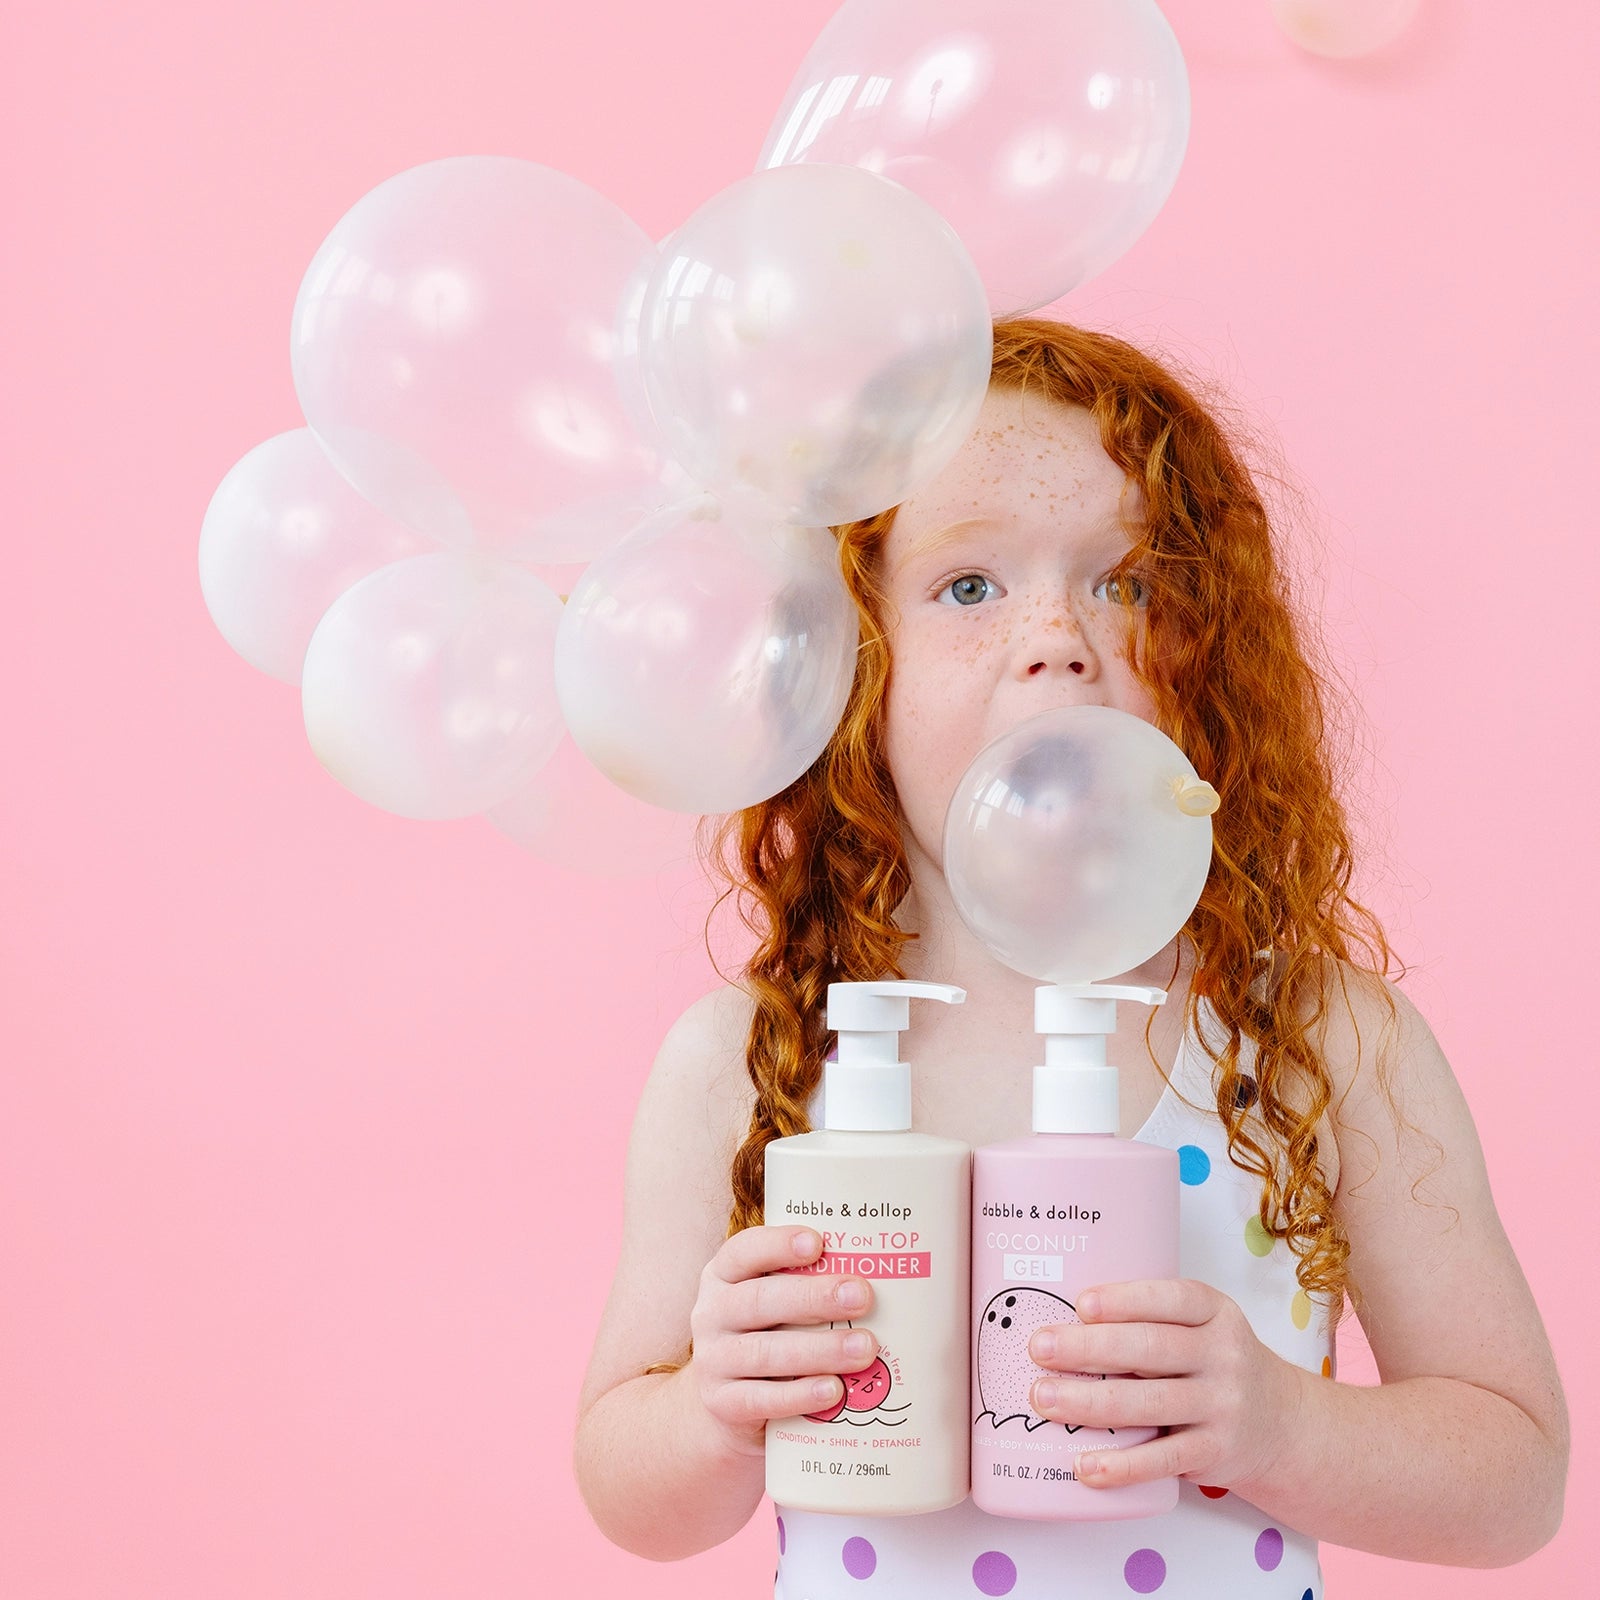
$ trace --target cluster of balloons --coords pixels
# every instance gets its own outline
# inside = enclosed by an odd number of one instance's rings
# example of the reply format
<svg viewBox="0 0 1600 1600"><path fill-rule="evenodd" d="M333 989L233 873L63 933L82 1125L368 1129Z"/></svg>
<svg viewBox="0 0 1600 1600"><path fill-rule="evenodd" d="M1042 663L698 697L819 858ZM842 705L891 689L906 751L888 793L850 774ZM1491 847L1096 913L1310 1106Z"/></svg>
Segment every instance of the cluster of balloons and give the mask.
<svg viewBox="0 0 1600 1600"><path fill-rule="evenodd" d="M1220 800L1173 741L1148 721L1108 707L1085 705L1052 709L1025 720L981 750L960 781L947 812L942 846L945 877L958 913L1001 963L1047 984L1090 983L1125 974L1162 950L1187 923L1206 882L1212 855L1212 816Z"/></svg>
<svg viewBox="0 0 1600 1600"><path fill-rule="evenodd" d="M292 311L290 361L306 426L261 443L227 474L208 507L199 543L202 593L220 632L247 662L299 688L311 749L339 783L384 810L422 820L484 815L514 839L555 857L598 865L614 847L619 818L728 812L778 794L813 763L838 724L851 684L859 638L829 526L896 506L948 462L971 432L989 381L993 319L1053 302L1119 257L1157 214L1176 178L1188 134L1188 80L1177 44L1154 0L845 0L796 73L753 172L712 197L658 244L612 203L566 174L517 158L434 160L384 181L341 217L309 264Z"/></svg>

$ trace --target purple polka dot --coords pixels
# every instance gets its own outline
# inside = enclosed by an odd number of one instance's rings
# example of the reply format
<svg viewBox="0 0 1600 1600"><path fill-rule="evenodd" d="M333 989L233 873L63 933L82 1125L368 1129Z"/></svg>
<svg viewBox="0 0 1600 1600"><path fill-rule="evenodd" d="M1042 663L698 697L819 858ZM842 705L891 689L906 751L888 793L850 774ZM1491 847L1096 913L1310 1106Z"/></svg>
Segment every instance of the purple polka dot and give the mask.
<svg viewBox="0 0 1600 1600"><path fill-rule="evenodd" d="M871 1576L876 1568L877 1556L873 1545L865 1538L857 1536L847 1540L842 1549L842 1562L848 1574L857 1579L865 1579Z"/></svg>
<svg viewBox="0 0 1600 1600"><path fill-rule="evenodd" d="M1166 1564L1162 1556L1154 1549L1143 1548L1133 1552L1124 1564L1124 1578L1129 1588L1137 1594L1150 1594L1159 1589L1164 1582L1167 1574Z"/></svg>
<svg viewBox="0 0 1600 1600"><path fill-rule="evenodd" d="M981 1593L987 1596L1002 1596L1010 1593L1017 1581L1017 1570L1015 1564L1009 1556L999 1551L987 1551L979 1556L973 1565L972 1574L974 1584Z"/></svg>
<svg viewBox="0 0 1600 1600"><path fill-rule="evenodd" d="M1284 1540L1281 1532L1274 1527L1266 1527L1258 1537L1255 1544L1254 1554L1257 1565L1264 1571L1271 1571L1277 1568L1282 1559L1284 1548Z"/></svg>
<svg viewBox="0 0 1600 1600"><path fill-rule="evenodd" d="M786 1553L786 1531L784 1522L781 1516L777 1516L777 1525L778 1542L780 1555Z"/></svg>

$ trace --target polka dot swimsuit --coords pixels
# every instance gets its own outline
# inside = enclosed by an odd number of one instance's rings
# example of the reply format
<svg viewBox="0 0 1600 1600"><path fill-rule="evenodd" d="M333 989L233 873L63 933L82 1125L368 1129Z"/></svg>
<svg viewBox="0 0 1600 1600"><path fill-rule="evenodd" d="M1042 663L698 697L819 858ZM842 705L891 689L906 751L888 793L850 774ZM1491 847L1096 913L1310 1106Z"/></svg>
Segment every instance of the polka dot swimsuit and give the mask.
<svg viewBox="0 0 1600 1600"><path fill-rule="evenodd" d="M822 1514L776 1506L778 1559L774 1600L974 1600L985 1595L1015 1600L1125 1600L1129 1596L1155 1595L1167 1600L1324 1600L1316 1541L1274 1520L1230 1491L1182 1480L1177 1508L1160 1516L1115 1521L1044 1523L988 1515L968 1500L943 1512L903 1517L875 1518ZM1333 1376L1333 1337L1318 1302L1299 1290L1288 1245L1271 1239L1256 1219L1257 1183L1228 1160L1224 1128L1214 1109L1210 1059L1192 1035L1185 1035L1169 1086L1137 1137L1180 1152L1181 1272L1216 1286L1237 1300L1260 1340L1283 1358L1326 1376ZM1200 999L1200 1024L1214 1043L1224 1036L1206 1000ZM1241 1070L1248 1071L1253 1043L1242 1040Z"/></svg>

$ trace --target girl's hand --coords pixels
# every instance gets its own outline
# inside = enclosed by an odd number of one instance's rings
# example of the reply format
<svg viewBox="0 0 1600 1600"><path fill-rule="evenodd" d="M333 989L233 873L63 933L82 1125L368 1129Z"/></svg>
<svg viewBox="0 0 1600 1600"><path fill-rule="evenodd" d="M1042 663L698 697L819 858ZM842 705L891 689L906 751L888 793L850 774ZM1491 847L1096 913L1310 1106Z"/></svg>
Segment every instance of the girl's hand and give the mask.
<svg viewBox="0 0 1600 1600"><path fill-rule="evenodd" d="M786 1328L781 1325L843 1322L864 1316L872 1300L872 1287L859 1278L803 1274L782 1271L818 1259L823 1242L814 1229L786 1226L750 1226L727 1240L703 1270L690 1321L694 1347L688 1369L698 1400L732 1449L745 1455L764 1452L766 1421L824 1410L837 1403L845 1389L839 1374L853 1374L873 1363L879 1346L873 1334L861 1328Z"/></svg>
<svg viewBox="0 0 1600 1600"><path fill-rule="evenodd" d="M1305 1373L1260 1343L1236 1301L1201 1281L1160 1279L1107 1284L1082 1293L1075 1308L1084 1325L1054 1325L1034 1331L1028 1350L1038 1364L1059 1373L1117 1374L1103 1378L1061 1377L1035 1380L1030 1399L1035 1412L1052 1420L1101 1428L1162 1426L1172 1430L1160 1438L1131 1446L1085 1453L1076 1464L1079 1480L1094 1487L1112 1487L1177 1475L1222 1488L1267 1477L1294 1427Z"/></svg>

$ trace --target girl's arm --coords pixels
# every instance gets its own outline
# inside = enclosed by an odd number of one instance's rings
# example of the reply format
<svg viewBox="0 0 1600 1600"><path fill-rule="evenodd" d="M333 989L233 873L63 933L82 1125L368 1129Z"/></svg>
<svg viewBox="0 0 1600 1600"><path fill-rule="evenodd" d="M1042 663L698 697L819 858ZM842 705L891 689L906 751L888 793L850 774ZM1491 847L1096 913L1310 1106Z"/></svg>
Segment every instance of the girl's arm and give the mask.
<svg viewBox="0 0 1600 1600"><path fill-rule="evenodd" d="M1102 1454L1080 1477L1103 1486L1175 1473L1236 1491L1266 1512L1319 1539L1398 1558L1465 1566L1503 1566L1521 1560L1547 1543L1560 1524L1569 1446L1568 1416L1551 1349L1530 1291L1496 1213L1473 1120L1439 1044L1414 1006L1390 984L1399 1024L1394 1038L1375 981L1344 967L1349 1006L1336 981L1319 1046L1335 1080L1340 1169L1335 1205L1349 1232L1351 1276L1363 1291L1362 1321L1383 1382L1358 1388L1312 1374L1265 1349L1232 1299L1205 1284L1183 1279L1101 1286L1076 1307L1085 1326L1052 1330L1057 1347L1040 1363L1060 1370L1138 1374L1130 1380L1056 1381L1054 1399L1035 1398L1036 1408L1060 1420L1106 1426L1160 1423L1174 1430L1156 1441ZM1373 1075L1376 1049L1389 1052L1398 1126Z"/></svg>
<svg viewBox="0 0 1600 1600"><path fill-rule="evenodd" d="M1324 1056L1346 1093L1334 1105L1341 1169L1335 1205L1350 1235L1350 1273L1365 1297L1360 1317L1383 1383L1375 1388L1331 1383L1298 1370L1299 1413L1276 1458L1239 1491L1262 1508L1333 1542L1405 1559L1469 1566L1499 1566L1519 1561L1548 1543L1560 1525L1570 1441L1567 1411L1552 1351L1533 1297L1497 1214L1474 1121L1448 1062L1427 1023L1401 991L1389 985L1398 1012L1391 1085L1403 1123L1398 1129L1370 1068L1375 1047L1389 1020L1369 980L1350 980L1350 1009L1333 996Z"/></svg>
<svg viewBox="0 0 1600 1600"><path fill-rule="evenodd" d="M860 1370L878 1351L870 1330L819 1326L864 1315L872 1300L870 1286L857 1279L782 1270L816 1260L823 1241L810 1227L752 1226L726 1237L731 1159L748 1123L754 1094L743 1061L751 1007L745 995L727 988L690 1007L665 1039L637 1109L628 1152L622 1253L580 1397L574 1459L579 1488L598 1527L615 1544L650 1559L675 1560L720 1544L745 1524L764 1495L765 1423L835 1402L843 1391L838 1374ZM694 1358L672 1373L647 1373L656 1362L684 1362L692 1333ZM855 1288L859 1300L836 1299Z"/></svg>
<svg viewBox="0 0 1600 1600"><path fill-rule="evenodd" d="M627 1149L622 1249L579 1398L573 1461L580 1491L600 1531L620 1547L653 1560L676 1560L724 1541L746 1523L765 1492L763 1459L730 1451L690 1392L686 1367L674 1373L645 1373L653 1363L686 1360L691 1314L702 1270L725 1240L728 1174L753 1096L742 1059L750 1003L739 991L725 987L694 1003L668 1032L640 1097Z"/></svg>

